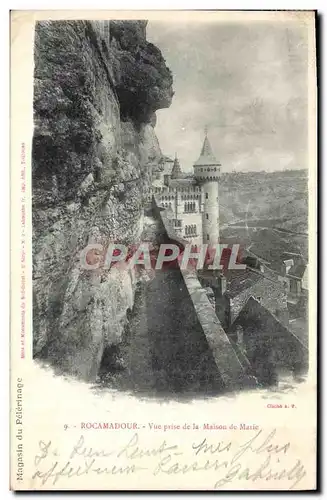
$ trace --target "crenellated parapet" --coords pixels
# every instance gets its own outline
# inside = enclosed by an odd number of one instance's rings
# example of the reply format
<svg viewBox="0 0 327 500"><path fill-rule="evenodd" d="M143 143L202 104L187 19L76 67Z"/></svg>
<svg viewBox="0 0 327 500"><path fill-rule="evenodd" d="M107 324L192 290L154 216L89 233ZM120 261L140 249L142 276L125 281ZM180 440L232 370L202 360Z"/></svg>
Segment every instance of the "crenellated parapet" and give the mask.
<svg viewBox="0 0 327 500"><path fill-rule="evenodd" d="M179 189L179 195L182 200L196 200L201 198L201 187L199 186L193 186L189 188L183 188Z"/></svg>
<svg viewBox="0 0 327 500"><path fill-rule="evenodd" d="M194 175L196 179L199 183L210 182L218 182L220 177L220 167L219 165L211 166L200 166L194 165Z"/></svg>
<svg viewBox="0 0 327 500"><path fill-rule="evenodd" d="M151 191L152 189L152 193L158 197L163 196L172 196L176 197L177 196L184 200L185 199L198 199L201 195L201 187L192 185L191 187L183 187L159 186L152 186Z"/></svg>
<svg viewBox="0 0 327 500"><path fill-rule="evenodd" d="M176 189L174 188L169 187L165 186L160 186L158 187L153 185L151 191L154 196L159 199L171 200L175 199L176 195Z"/></svg>

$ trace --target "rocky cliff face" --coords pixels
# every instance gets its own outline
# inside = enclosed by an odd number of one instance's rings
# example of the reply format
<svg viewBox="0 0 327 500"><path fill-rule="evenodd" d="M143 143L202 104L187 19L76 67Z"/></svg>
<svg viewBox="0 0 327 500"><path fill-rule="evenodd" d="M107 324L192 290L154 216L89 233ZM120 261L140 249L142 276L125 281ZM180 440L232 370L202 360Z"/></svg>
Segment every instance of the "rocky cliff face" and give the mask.
<svg viewBox="0 0 327 500"><path fill-rule="evenodd" d="M132 307L135 287L138 277L128 270L86 271L80 267L80 252L87 244L96 242L106 246L110 239L126 244L135 244L140 240L143 228L143 208L150 184L152 171L161 160L161 152L154 130L156 109L170 106L172 95L172 77L159 50L147 41L145 35L146 21L91 22L87 21L38 22L35 32L34 134L33 141L33 302L34 356L49 361L60 370L91 380L95 378L105 347L120 340L126 319L126 311Z"/></svg>

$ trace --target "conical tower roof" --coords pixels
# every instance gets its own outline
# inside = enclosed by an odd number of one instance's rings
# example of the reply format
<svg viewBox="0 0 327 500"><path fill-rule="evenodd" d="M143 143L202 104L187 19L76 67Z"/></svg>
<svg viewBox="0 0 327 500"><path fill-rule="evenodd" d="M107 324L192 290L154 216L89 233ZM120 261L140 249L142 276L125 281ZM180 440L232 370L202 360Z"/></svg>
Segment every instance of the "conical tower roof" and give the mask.
<svg viewBox="0 0 327 500"><path fill-rule="evenodd" d="M175 179L179 177L181 177L182 172L181 169L179 161L176 153L171 175L171 179Z"/></svg>
<svg viewBox="0 0 327 500"><path fill-rule="evenodd" d="M206 132L200 156L196 162L195 161L194 166L206 166L221 165L219 161L216 159L214 155Z"/></svg>

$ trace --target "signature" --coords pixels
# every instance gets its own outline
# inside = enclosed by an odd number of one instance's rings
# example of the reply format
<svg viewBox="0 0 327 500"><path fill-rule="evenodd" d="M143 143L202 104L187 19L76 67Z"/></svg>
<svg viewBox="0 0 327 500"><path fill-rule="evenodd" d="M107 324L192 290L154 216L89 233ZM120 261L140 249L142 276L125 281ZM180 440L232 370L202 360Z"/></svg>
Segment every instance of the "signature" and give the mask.
<svg viewBox="0 0 327 500"><path fill-rule="evenodd" d="M74 478L89 475L118 475L125 476L145 474L156 476L164 476L194 474L198 473L203 474L211 472L210 481L214 478L213 488L218 489L228 484L243 480L253 483L258 480L273 481L287 480L290 489L294 488L306 475L305 467L300 459L291 459L287 455L291 447L289 442L278 442L276 429L269 433L265 433L261 430L257 432L249 439L241 444L230 441L209 442L207 438L194 442L187 442L184 449L177 445L163 440L158 446L150 447L143 445L137 432L120 449L99 449L91 447L86 443L86 438L82 434L62 460L60 453L51 440L46 442L41 440L38 444L38 449L34 459L35 470L32 477L36 481L40 481L43 486L47 484L56 485L61 478Z"/></svg>
<svg viewBox="0 0 327 500"><path fill-rule="evenodd" d="M258 431L253 437L241 445L235 447L231 441L226 443L222 442L215 444L209 444L206 438L200 442L192 444L192 449L198 460L191 463L183 464L173 461L170 456L164 457L155 469L154 474L161 472L167 474L171 474L206 471L211 470L222 472L222 476L215 482L214 489L219 488L235 480L245 480L254 482L259 479L272 480L280 480L285 479L291 482L289 489L293 488L306 476L306 471L300 459L286 468L280 466L281 462L280 456L286 455L291 446L289 442L281 444L276 443L273 439L276 435L276 428L271 432L265 436L262 430ZM254 461L251 453L263 458L260 466L250 467L247 465ZM246 466L239 459L247 457ZM226 452L231 452L231 456L226 456Z"/></svg>

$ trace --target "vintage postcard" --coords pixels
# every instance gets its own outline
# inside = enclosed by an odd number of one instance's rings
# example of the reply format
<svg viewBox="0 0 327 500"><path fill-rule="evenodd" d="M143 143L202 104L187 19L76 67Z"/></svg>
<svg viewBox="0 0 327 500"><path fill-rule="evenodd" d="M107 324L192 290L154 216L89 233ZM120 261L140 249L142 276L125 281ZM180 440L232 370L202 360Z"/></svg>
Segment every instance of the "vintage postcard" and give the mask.
<svg viewBox="0 0 327 500"><path fill-rule="evenodd" d="M317 374L317 292L316 288L317 188L317 96L315 11L49 11L12 11L11 18L11 465L10 487L14 490L316 490Z"/></svg>

